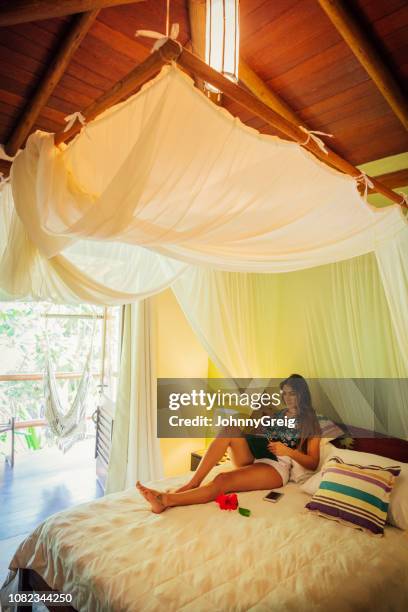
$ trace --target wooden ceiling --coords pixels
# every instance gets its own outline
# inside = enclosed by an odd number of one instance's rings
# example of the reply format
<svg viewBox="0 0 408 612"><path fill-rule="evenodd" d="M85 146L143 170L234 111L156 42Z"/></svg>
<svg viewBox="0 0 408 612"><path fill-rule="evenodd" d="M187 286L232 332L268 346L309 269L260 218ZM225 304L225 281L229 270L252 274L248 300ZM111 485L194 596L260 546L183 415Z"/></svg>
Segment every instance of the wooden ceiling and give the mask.
<svg viewBox="0 0 408 612"><path fill-rule="evenodd" d="M245 62L267 86L282 98L309 128L331 133L335 136L329 145L355 165L401 153L408 149L407 132L379 90L316 0L241 0L241 55ZM64 124L65 116L88 106L149 55L152 41L133 37L136 29L150 29L164 32L166 0L146 0L119 6L104 8L99 12L31 129L58 131ZM6 144L19 122L23 112L53 61L76 17L65 16L0 27L0 142ZM347 0L353 13L400 89L406 92L408 72L408 0ZM179 41L184 45L190 41L188 0L171 0L171 21L180 23ZM225 97L223 104L247 124L267 133L272 133L271 128ZM0 6L0 17L3 6L14 3L4 2Z"/></svg>

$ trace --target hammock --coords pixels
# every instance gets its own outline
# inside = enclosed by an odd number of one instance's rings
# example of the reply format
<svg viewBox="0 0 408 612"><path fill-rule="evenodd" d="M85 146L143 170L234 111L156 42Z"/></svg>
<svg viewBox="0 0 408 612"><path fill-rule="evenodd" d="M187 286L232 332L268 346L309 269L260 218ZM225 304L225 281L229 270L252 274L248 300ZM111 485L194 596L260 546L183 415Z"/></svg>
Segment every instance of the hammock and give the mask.
<svg viewBox="0 0 408 612"><path fill-rule="evenodd" d="M85 363L83 372L73 401L68 411L64 411L59 394L58 387L54 371L51 362L51 358L48 341L48 336L46 336L47 344L46 362L45 366L44 379L45 417L52 432L57 439L57 445L64 453L68 450L78 441L86 437L86 400L90 381L92 376L91 369L94 340L96 328L96 318L95 316L90 348Z"/></svg>

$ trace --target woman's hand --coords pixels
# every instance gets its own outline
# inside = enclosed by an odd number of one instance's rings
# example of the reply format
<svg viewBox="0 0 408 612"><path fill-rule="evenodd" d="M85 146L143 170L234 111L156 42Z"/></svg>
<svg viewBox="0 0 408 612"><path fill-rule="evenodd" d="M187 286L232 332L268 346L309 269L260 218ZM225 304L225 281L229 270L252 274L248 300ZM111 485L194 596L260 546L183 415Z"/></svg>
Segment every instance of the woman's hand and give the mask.
<svg viewBox="0 0 408 612"><path fill-rule="evenodd" d="M270 441L267 446L267 447L271 453L275 454L277 456L290 456L291 454L291 449L281 442L278 442Z"/></svg>

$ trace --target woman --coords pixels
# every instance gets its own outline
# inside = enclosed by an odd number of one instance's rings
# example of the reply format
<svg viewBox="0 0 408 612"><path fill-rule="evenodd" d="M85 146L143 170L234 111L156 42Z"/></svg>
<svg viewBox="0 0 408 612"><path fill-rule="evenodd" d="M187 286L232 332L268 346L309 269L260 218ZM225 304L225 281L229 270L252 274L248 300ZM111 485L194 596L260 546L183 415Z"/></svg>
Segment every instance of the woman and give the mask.
<svg viewBox="0 0 408 612"><path fill-rule="evenodd" d="M220 493L272 489L283 486L289 479L291 460L295 461L308 470L316 470L319 460L320 427L312 406L309 388L304 378L297 374L293 374L280 384L281 394L285 407L276 417L295 418L296 425L295 429L277 428L265 432L269 443L260 445L265 449L260 451L252 436L244 437L219 437L212 442L191 480L175 492L159 492L144 486L139 481L136 486L150 504L153 512L159 513L170 507L205 503L214 500ZM218 474L211 482L201 486L203 479L223 456L229 447L232 459L237 469Z"/></svg>

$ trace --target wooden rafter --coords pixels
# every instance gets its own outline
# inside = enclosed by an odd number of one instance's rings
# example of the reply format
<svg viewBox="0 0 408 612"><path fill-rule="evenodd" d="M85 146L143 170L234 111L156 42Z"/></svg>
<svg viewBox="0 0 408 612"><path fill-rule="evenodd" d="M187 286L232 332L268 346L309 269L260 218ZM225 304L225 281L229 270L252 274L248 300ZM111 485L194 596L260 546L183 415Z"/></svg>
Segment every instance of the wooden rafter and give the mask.
<svg viewBox="0 0 408 612"><path fill-rule="evenodd" d="M64 0L60 1L56 0L5 0L0 7L0 26L8 26L16 24L64 16L76 13L86 12L112 6L135 3L145 1L143 0Z"/></svg>
<svg viewBox="0 0 408 612"><path fill-rule="evenodd" d="M205 43L206 37L205 33L206 21L206 0L188 0L188 8L191 40L192 48L191 50L193 54L204 60L205 58Z"/></svg>
<svg viewBox="0 0 408 612"><path fill-rule="evenodd" d="M14 156L29 134L36 120L64 73L75 52L96 18L99 10L95 9L75 16L69 31L51 62L40 82L34 94L30 99L7 142L5 146L6 153L10 156Z"/></svg>
<svg viewBox="0 0 408 612"><path fill-rule="evenodd" d="M302 124L307 127L302 120L285 101L268 87L264 82L246 62L242 57L240 57L239 64L239 81L243 83L255 96L261 100L268 106L280 115L290 121L298 125Z"/></svg>
<svg viewBox="0 0 408 612"><path fill-rule="evenodd" d="M408 169L404 169L395 171L380 175L376 177L381 183L391 189L408 186Z"/></svg>
<svg viewBox="0 0 408 612"><path fill-rule="evenodd" d="M396 80L375 46L370 40L350 10L350 6L343 0L318 0L320 5L345 41L373 81L405 128L408 129L408 103Z"/></svg>
<svg viewBox="0 0 408 612"><path fill-rule="evenodd" d="M206 0L188 0L187 4L188 9L190 32L190 37L191 37L189 49L195 55L204 61L205 61L206 43ZM208 98L216 104L222 107L222 94L210 91L211 90L205 88L204 82L200 79L195 79L195 83L197 87L205 92Z"/></svg>

